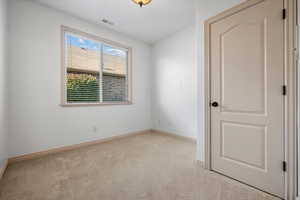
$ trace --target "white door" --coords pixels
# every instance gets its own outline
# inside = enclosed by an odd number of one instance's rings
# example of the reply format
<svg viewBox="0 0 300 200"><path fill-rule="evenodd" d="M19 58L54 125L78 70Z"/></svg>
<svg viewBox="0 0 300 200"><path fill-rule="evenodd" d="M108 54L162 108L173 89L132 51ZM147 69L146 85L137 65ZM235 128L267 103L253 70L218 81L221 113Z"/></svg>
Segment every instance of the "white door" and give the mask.
<svg viewBox="0 0 300 200"><path fill-rule="evenodd" d="M282 87L284 83L284 21L282 17L284 0L263 0L250 7L217 21L210 26L210 38L211 94L212 105L211 110L211 164L213 170L280 197L284 197L284 174L282 164L284 157L284 97L282 91Z"/></svg>

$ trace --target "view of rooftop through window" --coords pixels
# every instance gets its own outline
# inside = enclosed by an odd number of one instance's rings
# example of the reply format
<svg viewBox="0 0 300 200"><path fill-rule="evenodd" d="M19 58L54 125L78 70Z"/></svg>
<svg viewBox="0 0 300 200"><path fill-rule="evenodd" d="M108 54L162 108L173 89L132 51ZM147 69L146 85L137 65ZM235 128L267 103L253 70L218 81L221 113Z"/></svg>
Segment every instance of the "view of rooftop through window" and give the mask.
<svg viewBox="0 0 300 200"><path fill-rule="evenodd" d="M127 51L120 48L109 46L111 45L106 44L70 33L65 33L65 51L66 73L67 71L66 77L67 103L90 103L113 102L122 102L127 101L127 65Z"/></svg>
<svg viewBox="0 0 300 200"><path fill-rule="evenodd" d="M100 51L101 49L101 44L98 42L91 40L81 38L78 36L73 35L71 34L67 34L66 37L66 42L70 44L71 45L91 50ZM108 54L116 56L120 56L124 57L126 56L126 52L122 50L110 47L111 46L104 46L103 49L104 52Z"/></svg>

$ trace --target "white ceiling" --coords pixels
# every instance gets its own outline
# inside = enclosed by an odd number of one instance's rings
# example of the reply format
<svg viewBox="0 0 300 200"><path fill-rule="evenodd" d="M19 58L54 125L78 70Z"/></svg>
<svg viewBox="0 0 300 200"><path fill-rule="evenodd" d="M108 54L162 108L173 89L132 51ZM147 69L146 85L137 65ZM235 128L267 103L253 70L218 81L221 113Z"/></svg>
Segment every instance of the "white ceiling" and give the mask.
<svg viewBox="0 0 300 200"><path fill-rule="evenodd" d="M142 8L132 2L132 0L35 0L35 1L53 8L61 10L83 19L103 25L102 19L105 18L114 23L113 27L106 24L104 25L108 27L131 36L135 38L149 43L153 43L193 23L195 16L195 7L194 0L152 0L152 2L146 6Z"/></svg>

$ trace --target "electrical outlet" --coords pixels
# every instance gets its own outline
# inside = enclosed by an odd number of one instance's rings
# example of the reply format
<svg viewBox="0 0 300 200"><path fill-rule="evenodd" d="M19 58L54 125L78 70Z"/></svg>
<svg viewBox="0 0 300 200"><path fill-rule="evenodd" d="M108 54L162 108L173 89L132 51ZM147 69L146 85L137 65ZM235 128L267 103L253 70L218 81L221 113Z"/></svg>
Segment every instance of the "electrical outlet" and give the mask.
<svg viewBox="0 0 300 200"><path fill-rule="evenodd" d="M93 126L93 131L95 134L98 130L99 129L95 126Z"/></svg>

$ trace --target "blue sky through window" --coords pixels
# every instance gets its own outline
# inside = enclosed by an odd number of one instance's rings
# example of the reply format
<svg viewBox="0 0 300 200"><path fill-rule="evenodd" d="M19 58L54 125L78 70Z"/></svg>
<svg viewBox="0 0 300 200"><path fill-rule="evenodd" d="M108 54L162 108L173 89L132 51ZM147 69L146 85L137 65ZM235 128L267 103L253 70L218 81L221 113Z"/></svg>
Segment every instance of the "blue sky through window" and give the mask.
<svg viewBox="0 0 300 200"><path fill-rule="evenodd" d="M73 35L67 34L66 35L65 39L67 44L73 45L78 47L88 49L90 50L101 51L101 43L98 43L91 40L85 39L80 38ZM103 51L104 53L116 56L120 56L124 57L126 56L126 52L122 50L118 49L105 45L103 45Z"/></svg>

